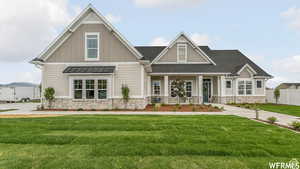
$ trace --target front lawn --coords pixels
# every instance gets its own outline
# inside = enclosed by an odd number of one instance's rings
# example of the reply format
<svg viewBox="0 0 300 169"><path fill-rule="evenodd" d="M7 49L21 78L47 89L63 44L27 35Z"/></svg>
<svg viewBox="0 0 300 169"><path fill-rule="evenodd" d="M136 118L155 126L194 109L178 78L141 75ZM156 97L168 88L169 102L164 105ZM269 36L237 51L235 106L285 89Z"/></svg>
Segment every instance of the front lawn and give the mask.
<svg viewBox="0 0 300 169"><path fill-rule="evenodd" d="M250 108L256 105L259 109L267 111L280 113L283 114L291 115L300 117L300 106L291 105L287 105L275 104L267 103L269 104L234 104L234 106L237 106L246 108Z"/></svg>
<svg viewBox="0 0 300 169"><path fill-rule="evenodd" d="M57 169L61 168L82 169L90 169L94 168L109 169L121 168L132 169L198 169L202 168L209 169L254 169L269 168L269 162L286 162L294 158L300 158L300 135L292 131L234 116L215 116L211 115L191 116L158 116L84 115L78 116L64 116L58 117L15 119L0 119L0 168L26 169L30 168Z"/></svg>

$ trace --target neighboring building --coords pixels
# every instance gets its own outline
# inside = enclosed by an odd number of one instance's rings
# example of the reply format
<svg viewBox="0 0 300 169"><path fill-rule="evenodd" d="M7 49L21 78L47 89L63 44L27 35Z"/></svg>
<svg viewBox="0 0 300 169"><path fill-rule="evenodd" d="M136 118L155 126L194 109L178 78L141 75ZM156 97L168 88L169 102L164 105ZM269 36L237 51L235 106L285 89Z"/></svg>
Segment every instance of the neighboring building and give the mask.
<svg viewBox="0 0 300 169"><path fill-rule="evenodd" d="M198 46L182 32L167 46L133 46L90 4L42 54L30 62L42 68L42 82L43 92L46 87L53 87L56 91L54 100L52 104L53 108L70 109L109 109L125 107L122 97L121 88L123 84L128 86L130 90L130 100L126 106L130 109L141 109L151 102L161 102L167 104L175 104L178 100L174 97L174 87L170 83L176 79L185 80L185 86L188 99L181 100L181 104L188 103L202 104L204 102L226 103L231 102L265 102L265 82L272 77L262 69L237 50L213 50L206 46Z"/></svg>
<svg viewBox="0 0 300 169"><path fill-rule="evenodd" d="M300 89L300 83L281 83L281 84L276 87L276 88L281 89Z"/></svg>
<svg viewBox="0 0 300 169"><path fill-rule="evenodd" d="M36 100L40 99L40 87L37 85L29 83L10 83L12 84L2 85L0 87L0 101L3 102L10 102L23 101Z"/></svg>

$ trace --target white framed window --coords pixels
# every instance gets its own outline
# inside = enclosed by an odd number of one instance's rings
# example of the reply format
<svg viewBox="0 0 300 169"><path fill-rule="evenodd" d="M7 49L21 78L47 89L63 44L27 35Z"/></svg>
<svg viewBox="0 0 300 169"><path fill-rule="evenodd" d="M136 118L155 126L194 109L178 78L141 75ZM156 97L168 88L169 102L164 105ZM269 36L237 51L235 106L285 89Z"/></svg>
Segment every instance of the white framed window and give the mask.
<svg viewBox="0 0 300 169"><path fill-rule="evenodd" d="M86 95L86 99L95 99L95 80L86 80L85 83L86 85L85 89Z"/></svg>
<svg viewBox="0 0 300 169"><path fill-rule="evenodd" d="M192 96L192 81L186 81L185 84L186 93L186 97L191 98Z"/></svg>
<svg viewBox="0 0 300 169"><path fill-rule="evenodd" d="M152 84L152 94L155 96L160 96L161 94L161 82L159 81L153 81Z"/></svg>
<svg viewBox="0 0 300 169"><path fill-rule="evenodd" d="M230 80L226 80L226 87L227 89L231 89L232 87L232 81Z"/></svg>
<svg viewBox="0 0 300 169"><path fill-rule="evenodd" d="M105 80L101 79L103 80L98 80L98 99L107 99L107 80Z"/></svg>
<svg viewBox="0 0 300 169"><path fill-rule="evenodd" d="M256 88L260 88L258 89L262 88L262 80L257 80L256 83Z"/></svg>
<svg viewBox="0 0 300 169"><path fill-rule="evenodd" d="M109 85L110 83L110 79L108 78L84 77L72 77L71 76L70 81L73 86L72 89L70 86L70 88L72 91L73 96L71 97L74 99L79 99L77 100L84 99L97 99L101 100L110 98L111 91L109 90L111 89Z"/></svg>
<svg viewBox="0 0 300 169"><path fill-rule="evenodd" d="M98 60L99 60L100 56L99 51L99 45L100 47L99 41L99 37L100 39L99 33L85 33L85 60L89 61Z"/></svg>
<svg viewBox="0 0 300 169"><path fill-rule="evenodd" d="M73 85L74 83L74 94L73 92L74 96L74 99L83 99L83 81L81 80L74 80Z"/></svg>
<svg viewBox="0 0 300 169"><path fill-rule="evenodd" d="M186 63L187 61L187 44L182 43L178 43L177 46L177 62L180 63Z"/></svg>
<svg viewBox="0 0 300 169"><path fill-rule="evenodd" d="M238 83L238 95L252 95L253 93L252 80L239 80Z"/></svg>

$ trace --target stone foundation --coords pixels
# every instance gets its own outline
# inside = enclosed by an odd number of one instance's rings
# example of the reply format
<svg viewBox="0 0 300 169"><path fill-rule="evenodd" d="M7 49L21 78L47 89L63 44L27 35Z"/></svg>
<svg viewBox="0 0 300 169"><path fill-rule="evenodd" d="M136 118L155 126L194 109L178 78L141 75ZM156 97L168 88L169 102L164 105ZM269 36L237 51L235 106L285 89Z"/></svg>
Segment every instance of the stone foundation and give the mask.
<svg viewBox="0 0 300 169"><path fill-rule="evenodd" d="M160 102L158 103L169 104L177 104L178 102L178 98L169 97L163 96L151 96L153 97L149 97L149 104L154 103L154 101L156 101L160 100ZM199 104L199 97L198 96L194 96L190 98L189 97L190 101L185 102L182 98L180 101L180 104L188 104L190 103L195 104ZM202 103L202 96L200 99L201 102L200 103Z"/></svg>
<svg viewBox="0 0 300 169"><path fill-rule="evenodd" d="M139 98L140 99L134 98L130 99L126 105L123 100L124 99L116 99L96 100L85 100L65 99L55 99L52 103L51 109L71 109L75 110L79 109L88 110L93 110L93 109L97 110L101 110L122 109L127 109L131 110L140 109L144 109L148 103L147 99ZM43 101L43 105L45 109L49 108L49 106L48 102Z"/></svg>
<svg viewBox="0 0 300 169"><path fill-rule="evenodd" d="M226 97L213 96L212 98L212 102L215 103L220 103L224 104L231 103L266 103L266 97L264 96L224 96Z"/></svg>

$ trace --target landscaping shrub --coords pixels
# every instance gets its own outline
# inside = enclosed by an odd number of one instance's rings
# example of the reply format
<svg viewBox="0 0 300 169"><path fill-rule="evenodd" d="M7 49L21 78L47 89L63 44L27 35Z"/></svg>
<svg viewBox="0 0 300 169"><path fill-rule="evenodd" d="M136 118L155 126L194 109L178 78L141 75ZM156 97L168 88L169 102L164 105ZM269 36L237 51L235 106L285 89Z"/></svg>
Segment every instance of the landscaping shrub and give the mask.
<svg viewBox="0 0 300 169"><path fill-rule="evenodd" d="M277 118L275 117L269 117L268 120L271 124L274 124L277 120Z"/></svg>
<svg viewBox="0 0 300 169"><path fill-rule="evenodd" d="M78 108L77 111L83 111L83 108Z"/></svg>
<svg viewBox="0 0 300 169"><path fill-rule="evenodd" d="M292 127L296 130L300 131L300 122L298 121L293 121L291 124Z"/></svg>
<svg viewBox="0 0 300 169"><path fill-rule="evenodd" d="M51 87L49 87L45 89L44 94L45 99L49 102L49 110L52 106L52 102L55 98L54 94L55 96L55 89Z"/></svg>
<svg viewBox="0 0 300 169"><path fill-rule="evenodd" d="M153 108L155 112L156 111L159 111L160 107L161 109L161 104L160 103L156 103Z"/></svg>
<svg viewBox="0 0 300 169"><path fill-rule="evenodd" d="M192 109L193 112L196 112L196 106L193 106Z"/></svg>

